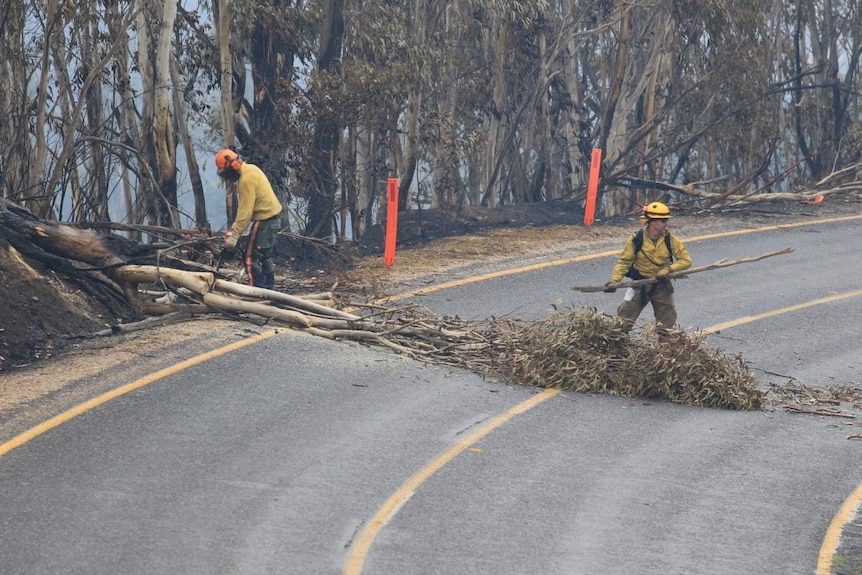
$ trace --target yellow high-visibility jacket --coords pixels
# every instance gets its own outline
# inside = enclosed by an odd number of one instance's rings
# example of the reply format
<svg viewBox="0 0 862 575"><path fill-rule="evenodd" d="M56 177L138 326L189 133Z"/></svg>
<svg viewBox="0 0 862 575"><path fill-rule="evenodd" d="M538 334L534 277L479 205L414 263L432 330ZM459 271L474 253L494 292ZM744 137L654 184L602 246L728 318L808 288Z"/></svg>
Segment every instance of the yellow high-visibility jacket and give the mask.
<svg viewBox="0 0 862 575"><path fill-rule="evenodd" d="M653 278L660 269L670 267L671 272L683 271L692 265L692 259L682 241L676 236L667 231L654 241L650 239L648 235L644 229L642 248L637 254L634 240L637 232L629 238L618 259L612 273L611 281L615 283L621 281L633 263L639 273L645 278ZM668 251L665 240L666 234L669 234L672 253L675 260L673 264L670 263L671 255Z"/></svg>
<svg viewBox="0 0 862 575"><path fill-rule="evenodd" d="M251 221L265 220L280 214L282 207L273 190L266 176L260 168L250 163L242 163L240 177L237 183L238 197L238 204L236 218L231 228L232 232L238 236L244 232Z"/></svg>

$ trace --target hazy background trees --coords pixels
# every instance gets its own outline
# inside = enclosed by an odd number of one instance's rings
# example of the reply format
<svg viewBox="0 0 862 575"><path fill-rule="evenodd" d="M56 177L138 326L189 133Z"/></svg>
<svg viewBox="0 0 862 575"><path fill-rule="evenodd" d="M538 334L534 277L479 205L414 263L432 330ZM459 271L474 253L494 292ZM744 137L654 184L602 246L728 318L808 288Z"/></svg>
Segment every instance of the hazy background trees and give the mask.
<svg viewBox="0 0 862 575"><path fill-rule="evenodd" d="M401 210L435 208L452 215L467 206L584 199L592 148L604 150L600 207L606 217L629 212L648 199L714 205L758 192L793 192L826 180L836 185L857 180L862 162L859 71L862 25L859 3L846 0L689 0L620 2L611 0L183 0L0 0L0 114L2 197L19 202L41 216L79 222L102 221L181 227L208 223L223 230L231 203L215 173L211 158L220 147L232 147L266 171L289 211L284 223L294 232L332 239L354 238L382 218L387 177L399 177Z"/></svg>

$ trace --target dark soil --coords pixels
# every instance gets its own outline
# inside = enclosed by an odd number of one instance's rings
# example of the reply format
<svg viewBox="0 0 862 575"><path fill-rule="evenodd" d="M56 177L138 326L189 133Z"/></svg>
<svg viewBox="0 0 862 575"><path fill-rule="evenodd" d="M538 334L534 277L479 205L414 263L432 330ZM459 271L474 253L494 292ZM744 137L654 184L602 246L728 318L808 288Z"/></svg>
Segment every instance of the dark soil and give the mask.
<svg viewBox="0 0 862 575"><path fill-rule="evenodd" d="M5 242L0 241L0 324L0 372L7 368L50 357L63 350L71 336L86 334L103 329L121 319L98 302L84 296L74 281L66 280L35 262L26 262Z"/></svg>
<svg viewBox="0 0 862 575"><path fill-rule="evenodd" d="M564 201L521 204L491 209L487 208L468 206L459 211L447 214L438 210L414 210L398 215L397 242L399 248L412 247L437 238L470 234L487 229L510 227L514 228L527 226L540 227L555 225L583 225L584 211L578 202ZM383 253L385 229L384 225L375 225L366 233L357 244L361 257Z"/></svg>

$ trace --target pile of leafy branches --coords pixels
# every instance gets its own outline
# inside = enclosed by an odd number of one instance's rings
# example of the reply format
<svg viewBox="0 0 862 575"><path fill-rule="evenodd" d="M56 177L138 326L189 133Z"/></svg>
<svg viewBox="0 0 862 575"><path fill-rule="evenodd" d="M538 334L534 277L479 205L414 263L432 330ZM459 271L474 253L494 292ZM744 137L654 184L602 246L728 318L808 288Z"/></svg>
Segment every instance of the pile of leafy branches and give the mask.
<svg viewBox="0 0 862 575"><path fill-rule="evenodd" d="M694 406L743 410L760 409L765 396L741 356L731 357L704 344L703 335L674 330L660 338L649 328L638 334L627 334L619 318L598 313L590 307L558 313L536 322L486 320L481 328L449 323L447 331L461 333L460 342L416 351L413 355L421 359L458 365L508 381L542 387L631 397L652 398ZM390 337L398 333L395 329L389 331Z"/></svg>
<svg viewBox="0 0 862 575"><path fill-rule="evenodd" d="M659 339L651 328L637 335L626 334L620 319L587 309L556 314L536 323L517 326L509 334L506 355L509 361L501 366L514 380L543 387L554 387L581 392L598 392L612 395L659 399L694 406L748 410L761 408L763 396L742 357L729 357L719 350L705 346L702 335L673 330Z"/></svg>

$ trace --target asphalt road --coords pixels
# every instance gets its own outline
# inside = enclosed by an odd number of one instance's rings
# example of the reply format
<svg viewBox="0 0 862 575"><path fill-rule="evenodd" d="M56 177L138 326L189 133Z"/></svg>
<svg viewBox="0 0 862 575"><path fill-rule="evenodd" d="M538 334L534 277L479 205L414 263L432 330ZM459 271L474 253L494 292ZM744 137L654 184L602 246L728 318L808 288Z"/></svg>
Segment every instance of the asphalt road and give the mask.
<svg viewBox="0 0 862 575"><path fill-rule="evenodd" d="M540 390L486 381L471 373L417 364L389 352L289 331L177 371L82 413L0 455L0 572L4 574L366 574L370 575L479 574L811 574L824 567L821 552L837 514L862 481L860 442L846 439L858 429L848 420L763 411L750 412L698 409L654 402ZM728 324L708 340L731 353L743 353L762 382L859 386L860 272L855 247L862 223L853 221L689 242L696 266L793 247L794 253L676 281L680 324L700 330ZM436 311L466 317L505 316L538 318L558 307L589 305L612 313L622 294L581 294L568 286L605 283L614 259L605 257L462 285L415 298Z"/></svg>

